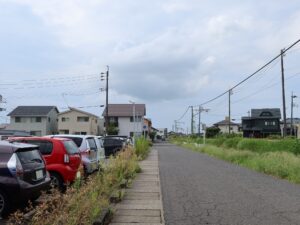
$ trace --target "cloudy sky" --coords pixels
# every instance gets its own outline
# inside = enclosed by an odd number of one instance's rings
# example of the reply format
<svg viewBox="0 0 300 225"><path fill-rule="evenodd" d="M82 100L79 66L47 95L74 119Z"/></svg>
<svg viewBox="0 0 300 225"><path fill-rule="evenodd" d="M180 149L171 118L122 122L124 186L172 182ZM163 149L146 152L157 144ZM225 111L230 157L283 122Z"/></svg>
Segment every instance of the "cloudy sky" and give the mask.
<svg viewBox="0 0 300 225"><path fill-rule="evenodd" d="M175 119L181 117L187 106L200 104L224 91L254 71L300 37L300 0L267 0L263 1L253 0L238 1L232 0L185 0L83 0L0 0L0 91L7 103L1 105L7 108L7 112L1 112L0 122L7 122L6 113L19 105L57 105L61 111L67 107L98 106L105 103L105 94L98 90L105 85L100 80L100 73L106 71L106 65L110 65L110 93L109 98L111 103L126 103L130 100L147 104L147 116L152 119L155 127L167 127L171 129ZM252 108L267 107L281 107L280 82L280 62L277 61L243 85L233 91L232 100L232 117L237 121ZM299 92L300 72L299 58L300 54L300 45L296 45L285 57L287 105L288 115L290 111L290 95L292 91ZM210 111L202 115L203 121L209 125L225 118L228 110L227 95L206 106ZM186 129L190 124L190 111L182 120L182 128ZM82 109L100 115L103 109L96 107L88 107ZM296 107L294 115L300 117L300 111Z"/></svg>

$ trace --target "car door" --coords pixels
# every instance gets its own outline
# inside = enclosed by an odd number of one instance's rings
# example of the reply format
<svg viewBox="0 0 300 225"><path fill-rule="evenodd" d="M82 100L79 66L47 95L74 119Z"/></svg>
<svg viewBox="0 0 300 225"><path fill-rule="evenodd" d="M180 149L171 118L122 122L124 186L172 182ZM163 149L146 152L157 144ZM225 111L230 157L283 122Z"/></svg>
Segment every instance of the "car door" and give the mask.
<svg viewBox="0 0 300 225"><path fill-rule="evenodd" d="M94 138L92 137L90 137L86 139L87 146L90 151L88 156L89 160L93 163L95 163L96 167L95 170L97 167L97 151L98 151L96 143Z"/></svg>

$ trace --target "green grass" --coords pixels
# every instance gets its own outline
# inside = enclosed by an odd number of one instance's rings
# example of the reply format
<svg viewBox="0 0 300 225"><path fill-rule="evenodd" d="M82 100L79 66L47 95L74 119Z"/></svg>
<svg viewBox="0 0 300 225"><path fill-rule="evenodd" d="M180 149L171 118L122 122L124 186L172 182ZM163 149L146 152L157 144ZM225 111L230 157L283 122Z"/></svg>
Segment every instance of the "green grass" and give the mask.
<svg viewBox="0 0 300 225"><path fill-rule="evenodd" d="M145 159L147 156L149 152L150 148L150 142L146 139L143 137L139 137L141 138L137 138L135 142L135 152L137 156L141 159Z"/></svg>
<svg viewBox="0 0 300 225"><path fill-rule="evenodd" d="M181 144L181 146L188 148L194 151L206 153L207 154L226 161L243 166L256 171L275 176L281 178L289 180L291 182L299 184L300 182L300 157L290 152L279 151L259 153L259 152L247 150L240 150L209 145L198 147L191 143Z"/></svg>

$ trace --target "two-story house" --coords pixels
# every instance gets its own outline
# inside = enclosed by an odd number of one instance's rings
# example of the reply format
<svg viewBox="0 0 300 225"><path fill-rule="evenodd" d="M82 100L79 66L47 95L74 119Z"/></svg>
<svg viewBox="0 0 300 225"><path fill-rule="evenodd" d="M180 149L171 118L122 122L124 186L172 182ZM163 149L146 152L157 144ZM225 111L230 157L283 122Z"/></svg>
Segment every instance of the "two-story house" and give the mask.
<svg viewBox="0 0 300 225"><path fill-rule="evenodd" d="M19 106L7 115L10 116L10 123L7 127L6 130L24 131L28 132L32 135L37 136L41 136L53 134L57 134L57 116L59 112L56 106Z"/></svg>
<svg viewBox="0 0 300 225"><path fill-rule="evenodd" d="M118 130L118 135L127 136L131 136L131 138L134 134L134 133L138 136L142 135L143 131L144 123L144 117L146 114L146 108L145 104L109 104L108 107L108 119L109 125L115 126ZM106 115L106 108L105 108L102 114L104 118Z"/></svg>
<svg viewBox="0 0 300 225"><path fill-rule="evenodd" d="M58 114L58 130L60 134L72 134L91 135L99 135L99 124L100 120L99 117L93 114L71 107L69 107L69 110L62 112Z"/></svg>
<svg viewBox="0 0 300 225"><path fill-rule="evenodd" d="M221 133L225 134L227 133L228 135L229 131L229 127L230 129L230 133L237 133L239 132L240 124L232 122L233 121L229 121L229 117L225 117L225 120L220 121L212 125L214 125L214 126L219 128Z"/></svg>
<svg viewBox="0 0 300 225"><path fill-rule="evenodd" d="M252 109L251 112L251 116L249 117L242 117L242 124L243 136L246 137L266 137L270 135L280 135L281 133L280 125L281 113L279 108L266 108L262 109Z"/></svg>

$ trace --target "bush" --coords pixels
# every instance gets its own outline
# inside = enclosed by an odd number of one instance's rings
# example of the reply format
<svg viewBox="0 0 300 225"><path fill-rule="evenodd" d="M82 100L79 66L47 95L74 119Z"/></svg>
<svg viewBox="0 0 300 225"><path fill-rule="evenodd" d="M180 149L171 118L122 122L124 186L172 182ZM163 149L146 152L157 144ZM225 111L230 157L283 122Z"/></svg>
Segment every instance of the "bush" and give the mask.
<svg viewBox="0 0 300 225"><path fill-rule="evenodd" d="M216 127L212 126L214 127L208 127L206 130L206 137L209 138L213 138L217 136L220 132L220 128Z"/></svg>
<svg viewBox="0 0 300 225"><path fill-rule="evenodd" d="M141 159L142 159L146 158L149 152L150 146L150 144L148 140L143 137L140 137L135 140L135 152L137 156Z"/></svg>
<svg viewBox="0 0 300 225"><path fill-rule="evenodd" d="M239 137L235 137L233 138L228 138L223 142L223 146L227 148L237 148L238 143L243 139Z"/></svg>

